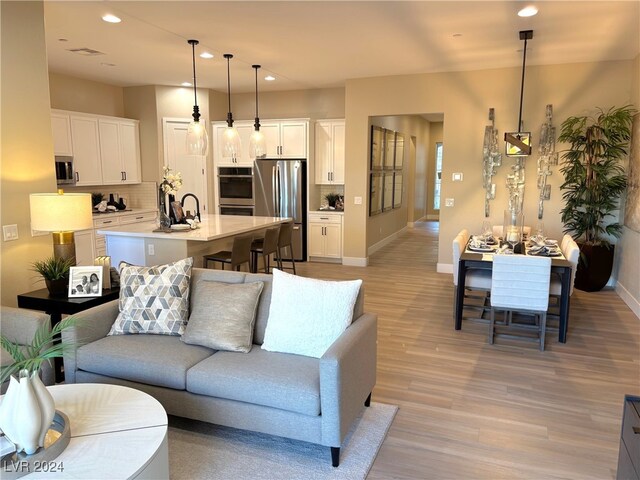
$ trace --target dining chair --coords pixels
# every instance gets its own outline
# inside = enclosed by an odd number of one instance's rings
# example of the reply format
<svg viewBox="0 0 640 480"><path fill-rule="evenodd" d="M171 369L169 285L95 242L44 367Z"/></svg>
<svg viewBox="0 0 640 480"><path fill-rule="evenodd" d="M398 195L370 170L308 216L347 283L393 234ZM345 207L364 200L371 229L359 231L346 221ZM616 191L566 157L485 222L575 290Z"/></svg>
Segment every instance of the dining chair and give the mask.
<svg viewBox="0 0 640 480"><path fill-rule="evenodd" d="M284 270L283 262L290 262L292 266L289 268L292 270L294 275L296 275L296 270L292 243L293 227L293 222L289 222L281 224L279 234L277 248L277 257L278 267L280 270ZM290 254L290 258L286 259L282 257L282 249L288 248Z"/></svg>
<svg viewBox="0 0 640 480"><path fill-rule="evenodd" d="M564 235L561 241L560 248L564 255L564 253L566 246L567 242L568 242L574 239L568 234L564 234Z"/></svg>
<svg viewBox="0 0 640 480"><path fill-rule="evenodd" d="M569 296L573 294L575 277L580 256L580 249L574 239L567 235L564 236L569 237L567 241L563 238L564 247L560 247L565 258L571 265L571 275ZM561 282L558 276L554 275L551 279L550 288L550 295L554 297L560 297L562 288Z"/></svg>
<svg viewBox="0 0 640 480"><path fill-rule="evenodd" d="M510 332L514 330L530 330L531 326L520 323L516 323L510 313L515 311L534 315L540 350L544 351L545 343L546 319L549 300L551 258L520 255L495 255L493 259L491 286L491 311L488 343L493 344L496 333L495 314L496 310L505 311L505 317L504 327L508 328Z"/></svg>
<svg viewBox="0 0 640 480"><path fill-rule="evenodd" d="M242 264L247 263L249 267L249 271L252 271L251 264L251 245L253 239L251 235L247 235L243 236L238 236L234 237L233 243L231 251L221 251L211 254L203 256L203 267L208 269L208 262L220 262L222 266L223 271L225 264L229 264L231 269L239 271Z"/></svg>
<svg viewBox="0 0 640 480"><path fill-rule="evenodd" d="M487 270L470 270L466 272L465 281L465 298L482 301L482 305L474 304L463 304L464 307L468 308L481 309L480 320L485 312L485 303L491 287L491 273ZM464 252L469 239L469 232L463 228L453 240L453 279L454 287L458 287L458 268L461 254ZM479 294L471 294L466 292L479 292Z"/></svg>
<svg viewBox="0 0 640 480"><path fill-rule="evenodd" d="M277 254L280 226L268 229L267 229L263 238L254 239L251 246L252 262L252 271L257 274L258 266L258 254L262 255L263 259L263 264L265 273L270 274L270 255L275 254L277 259Z"/></svg>

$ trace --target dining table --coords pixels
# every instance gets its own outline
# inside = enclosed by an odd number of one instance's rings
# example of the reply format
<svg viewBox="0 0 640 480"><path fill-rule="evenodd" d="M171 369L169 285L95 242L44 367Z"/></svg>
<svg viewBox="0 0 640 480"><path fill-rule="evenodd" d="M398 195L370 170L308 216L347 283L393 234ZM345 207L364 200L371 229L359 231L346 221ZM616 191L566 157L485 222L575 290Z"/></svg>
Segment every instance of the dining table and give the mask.
<svg viewBox="0 0 640 480"><path fill-rule="evenodd" d="M494 251L482 252L469 251L469 242L473 241L470 239L464 251L461 255L458 265L458 282L455 294L454 319L455 330L461 330L465 290L465 280L467 272L471 270L486 270L491 271L493 266L493 259ZM556 257L552 257L551 274L559 277L561 284L561 292L559 304L559 324L558 341L566 344L569 319L570 298L572 269L572 264L561 255Z"/></svg>

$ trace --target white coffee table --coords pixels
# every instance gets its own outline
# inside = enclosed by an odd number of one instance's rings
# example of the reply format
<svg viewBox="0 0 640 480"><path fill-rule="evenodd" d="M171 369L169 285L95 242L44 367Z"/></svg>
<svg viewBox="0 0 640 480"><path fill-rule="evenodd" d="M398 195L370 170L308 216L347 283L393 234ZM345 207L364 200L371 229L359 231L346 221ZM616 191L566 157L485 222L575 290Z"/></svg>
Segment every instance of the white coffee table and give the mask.
<svg viewBox="0 0 640 480"><path fill-rule="evenodd" d="M101 479L169 479L167 423L166 411L158 401L144 392L121 386L101 384L70 384L47 387L55 399L56 409L65 413L70 420L71 438L69 445L57 458L46 466L49 472L35 472L21 478L28 479L78 479L82 478Z"/></svg>

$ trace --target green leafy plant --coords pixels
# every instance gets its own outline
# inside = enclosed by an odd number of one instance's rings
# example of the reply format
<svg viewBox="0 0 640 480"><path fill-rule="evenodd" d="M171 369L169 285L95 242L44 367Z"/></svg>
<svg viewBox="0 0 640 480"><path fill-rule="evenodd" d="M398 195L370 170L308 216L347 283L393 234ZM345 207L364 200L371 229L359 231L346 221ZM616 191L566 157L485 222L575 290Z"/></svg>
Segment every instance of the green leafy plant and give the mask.
<svg viewBox="0 0 640 480"><path fill-rule="evenodd" d="M621 161L628 153L633 117L636 112L632 106L628 105L620 108L613 107L606 111L599 108L595 116L573 116L566 119L561 126L561 131L558 141L569 143L570 147L563 154L565 162L561 168L565 180L561 187L565 204L561 212L565 233L571 234L573 238L586 244L610 247L607 235L619 238L622 232L622 225L615 221L607 222L619 205L619 200L627 185L627 179Z"/></svg>
<svg viewBox="0 0 640 480"><path fill-rule="evenodd" d="M58 280L68 278L70 268L75 262L71 259L67 259L51 257L40 261L36 261L32 263L32 270L38 273L46 280Z"/></svg>
<svg viewBox="0 0 640 480"><path fill-rule="evenodd" d="M329 193L325 195L325 198L330 206L335 207L336 203L336 201L338 201L340 197L340 195L336 193Z"/></svg>
<svg viewBox="0 0 640 480"><path fill-rule="evenodd" d="M92 206L94 207L104 200L104 196L103 194L98 192L95 192L91 194L92 202Z"/></svg>
<svg viewBox="0 0 640 480"><path fill-rule="evenodd" d="M9 376L23 369L28 370L30 374L39 370L43 362L51 360L58 357L62 357L65 351L73 346L67 343L54 343L54 338L66 329L76 325L77 321L75 317L71 316L64 319L50 329L48 324L44 324L38 328L30 345L23 346L11 341L5 335L0 336L0 344L10 355L15 363L4 366L0 368L0 384L7 380Z"/></svg>

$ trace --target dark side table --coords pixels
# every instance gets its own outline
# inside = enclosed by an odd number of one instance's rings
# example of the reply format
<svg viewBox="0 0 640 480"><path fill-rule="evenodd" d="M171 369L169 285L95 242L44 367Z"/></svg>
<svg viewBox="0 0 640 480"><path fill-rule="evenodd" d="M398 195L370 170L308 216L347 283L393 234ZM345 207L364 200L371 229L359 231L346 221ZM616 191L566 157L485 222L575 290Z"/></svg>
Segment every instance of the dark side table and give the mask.
<svg viewBox="0 0 640 480"><path fill-rule="evenodd" d="M74 314L119 298L119 288L103 290L102 296L96 297L81 297L77 298L59 297L50 296L48 290L45 288L18 295L17 298L18 307L28 309L42 311L50 315L51 323L52 328L61 321L63 314ZM62 358L55 358L55 378L57 384L64 380L63 365Z"/></svg>

